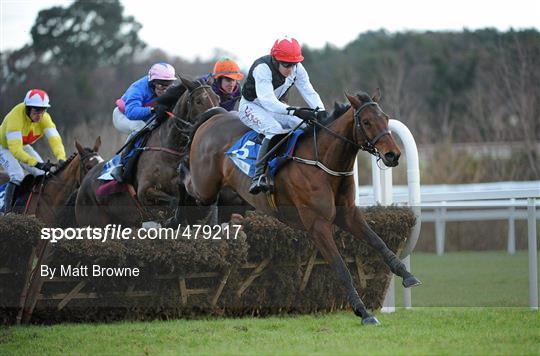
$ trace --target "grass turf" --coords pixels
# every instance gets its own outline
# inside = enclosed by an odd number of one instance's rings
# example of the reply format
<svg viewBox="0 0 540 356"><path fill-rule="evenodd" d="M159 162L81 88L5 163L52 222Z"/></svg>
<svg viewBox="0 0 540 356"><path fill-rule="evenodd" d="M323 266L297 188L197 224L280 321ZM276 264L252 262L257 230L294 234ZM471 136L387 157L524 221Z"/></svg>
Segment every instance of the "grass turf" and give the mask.
<svg viewBox="0 0 540 356"><path fill-rule="evenodd" d="M233 319L213 318L208 319L143 322L127 322L107 324L68 324L49 326L25 326L0 329L0 354L176 354L180 353L207 354L381 354L527 354L540 355L540 317L538 311L508 306L528 305L527 253L522 251L511 257L503 252L462 252L447 254L441 257L428 254L414 254L412 262L413 269L425 284L413 290L413 310L398 309L397 313L376 315L383 325L375 327L361 327L359 319L349 312L331 314L282 317ZM420 305L432 305L437 307L415 307ZM463 305L476 307L457 307Z"/></svg>
<svg viewBox="0 0 540 356"><path fill-rule="evenodd" d="M0 331L0 353L19 355L36 354L156 354L202 353L207 354L313 354L359 353L369 354L540 354L540 319L537 312L522 308L420 308L413 310L400 310L394 314L378 314L382 325L375 327L362 327L358 318L350 313L343 312L334 314L312 316L229 319L160 321L148 322L127 322L108 324L92 324L16 327Z"/></svg>

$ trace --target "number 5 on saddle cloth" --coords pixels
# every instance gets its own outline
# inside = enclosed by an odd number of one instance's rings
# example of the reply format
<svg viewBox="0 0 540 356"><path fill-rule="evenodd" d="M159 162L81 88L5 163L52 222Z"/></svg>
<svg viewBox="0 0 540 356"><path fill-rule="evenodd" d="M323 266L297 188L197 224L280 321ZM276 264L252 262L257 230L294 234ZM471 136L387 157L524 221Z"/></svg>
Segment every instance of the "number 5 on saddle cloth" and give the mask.
<svg viewBox="0 0 540 356"><path fill-rule="evenodd" d="M251 178L255 175L256 168L255 165L263 137L251 129L245 134L225 153L242 172ZM275 155L268 160L267 169L267 177L272 183L279 168L292 159L297 141L304 132L304 130L298 129L291 135L284 146L277 150ZM277 142L282 139L285 134L273 136L271 148Z"/></svg>

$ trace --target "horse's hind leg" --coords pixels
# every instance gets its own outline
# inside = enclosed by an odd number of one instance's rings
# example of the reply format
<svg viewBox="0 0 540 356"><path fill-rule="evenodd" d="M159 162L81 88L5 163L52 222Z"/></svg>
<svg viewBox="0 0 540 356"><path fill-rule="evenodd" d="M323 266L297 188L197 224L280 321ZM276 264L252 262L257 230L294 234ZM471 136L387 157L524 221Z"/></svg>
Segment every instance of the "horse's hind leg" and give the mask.
<svg viewBox="0 0 540 356"><path fill-rule="evenodd" d="M315 245L325 259L336 273L339 280L346 289L349 302L355 314L362 318L363 325L378 325L379 321L369 312L368 312L355 287L350 273L338 250L333 238L332 229L332 224L326 220L316 216L312 218L315 215L305 211L300 215Z"/></svg>
<svg viewBox="0 0 540 356"><path fill-rule="evenodd" d="M419 280L408 271L403 263L396 255L393 251L391 251L381 238L369 227L362 215L362 213L358 207L351 207L349 208L337 208L336 224L353 235L365 239L368 243L368 244L381 254L385 262L393 273L403 278L402 285L406 288L422 284Z"/></svg>

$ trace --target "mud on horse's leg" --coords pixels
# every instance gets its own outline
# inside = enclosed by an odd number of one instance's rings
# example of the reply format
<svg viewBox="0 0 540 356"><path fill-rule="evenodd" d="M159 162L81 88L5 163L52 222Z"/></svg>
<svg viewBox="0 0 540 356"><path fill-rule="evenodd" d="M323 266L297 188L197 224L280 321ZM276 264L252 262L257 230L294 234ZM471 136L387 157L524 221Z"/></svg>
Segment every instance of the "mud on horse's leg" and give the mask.
<svg viewBox="0 0 540 356"><path fill-rule="evenodd" d="M336 246L332 232L332 224L323 219L316 219L313 223L309 232L315 245L324 258L336 273L339 280L346 289L348 300L355 314L362 318L363 325L378 325L379 321L369 312L368 312L355 287L350 273Z"/></svg>
<svg viewBox="0 0 540 356"><path fill-rule="evenodd" d="M356 237L362 238L382 256L385 262L393 273L403 278L402 285L406 288L419 285L422 282L409 272L404 264L391 249L390 250L383 240L371 229L363 217L360 209L356 207L353 207L348 209L342 208L337 210L337 214L336 222L340 227L354 235Z"/></svg>

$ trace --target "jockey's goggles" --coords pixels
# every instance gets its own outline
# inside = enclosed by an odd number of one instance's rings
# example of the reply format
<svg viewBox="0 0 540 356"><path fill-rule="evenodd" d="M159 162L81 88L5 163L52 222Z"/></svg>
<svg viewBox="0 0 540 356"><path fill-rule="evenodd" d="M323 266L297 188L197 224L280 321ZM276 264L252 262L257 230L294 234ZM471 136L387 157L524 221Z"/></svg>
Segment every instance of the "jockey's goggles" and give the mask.
<svg viewBox="0 0 540 356"><path fill-rule="evenodd" d="M279 64L285 68L289 68L293 67L297 65L297 63L293 62L286 62L280 61Z"/></svg>
<svg viewBox="0 0 540 356"><path fill-rule="evenodd" d="M173 83L173 81L158 80L154 80L153 82L155 87L159 89L166 89L172 85Z"/></svg>
<svg viewBox="0 0 540 356"><path fill-rule="evenodd" d="M46 111L48 109L45 107L30 107L29 105L28 109L31 111L38 113L42 113Z"/></svg>

